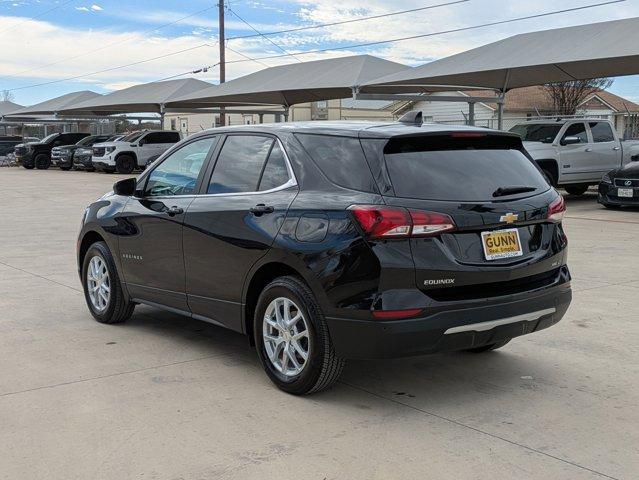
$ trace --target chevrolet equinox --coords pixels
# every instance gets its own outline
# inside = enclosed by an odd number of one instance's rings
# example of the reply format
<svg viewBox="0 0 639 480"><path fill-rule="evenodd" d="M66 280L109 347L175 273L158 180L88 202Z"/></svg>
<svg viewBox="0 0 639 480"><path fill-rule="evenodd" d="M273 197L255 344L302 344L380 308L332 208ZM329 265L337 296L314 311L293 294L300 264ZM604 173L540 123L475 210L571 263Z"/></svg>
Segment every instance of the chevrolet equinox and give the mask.
<svg viewBox="0 0 639 480"><path fill-rule="evenodd" d="M282 391L304 395L324 389L336 382L348 358L390 358L449 351L483 352L500 348L515 337L550 327L561 319L572 300L563 222L564 199L550 186L514 134L477 128L422 124L421 115L413 111L397 123L308 122L216 128L193 135L172 147L137 178L117 181L114 190L86 208L77 245L79 272L90 312L101 323L126 321L139 303L176 312L248 335L268 376Z"/></svg>

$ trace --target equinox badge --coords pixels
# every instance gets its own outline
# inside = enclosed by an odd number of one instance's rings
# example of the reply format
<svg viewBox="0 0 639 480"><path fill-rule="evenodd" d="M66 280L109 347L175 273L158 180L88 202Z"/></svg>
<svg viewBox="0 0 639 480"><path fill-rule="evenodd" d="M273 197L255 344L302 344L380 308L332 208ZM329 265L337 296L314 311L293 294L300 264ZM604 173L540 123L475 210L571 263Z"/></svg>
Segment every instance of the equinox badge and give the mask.
<svg viewBox="0 0 639 480"><path fill-rule="evenodd" d="M509 224L511 224L518 220L518 214L511 213L507 213L507 214L501 216L500 219L501 222L505 222Z"/></svg>

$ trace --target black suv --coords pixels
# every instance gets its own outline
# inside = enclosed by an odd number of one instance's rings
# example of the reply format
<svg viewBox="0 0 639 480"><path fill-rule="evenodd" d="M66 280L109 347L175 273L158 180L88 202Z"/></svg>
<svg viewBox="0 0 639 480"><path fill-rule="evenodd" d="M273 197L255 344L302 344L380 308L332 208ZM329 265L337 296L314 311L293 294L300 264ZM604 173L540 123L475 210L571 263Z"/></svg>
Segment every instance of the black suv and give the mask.
<svg viewBox="0 0 639 480"><path fill-rule="evenodd" d="M111 135L93 135L89 136L86 136L74 144L58 146L54 147L51 152L51 164L57 166L63 170L70 170L74 165L74 154L80 149L90 149L94 144L104 142L111 138Z"/></svg>
<svg viewBox="0 0 639 480"><path fill-rule="evenodd" d="M167 151L138 178L116 182L114 191L87 207L77 245L79 270L89 310L99 322L114 323L129 319L137 303L159 307L248 334L268 375L281 389L300 395L327 388L337 379L347 358L388 358L458 350L481 352L501 347L512 338L546 328L561 320L571 301L570 275L566 263L567 241L561 223L565 209L563 198L547 183L516 135L476 128L423 125L417 120L388 124L328 122L290 123L219 128L193 135Z"/></svg>
<svg viewBox="0 0 639 480"><path fill-rule="evenodd" d="M59 146L73 144L90 135L87 133L55 133L46 137L38 143L27 144L15 149L16 160L22 163L23 167L27 169L48 169L51 164L51 158L52 148Z"/></svg>

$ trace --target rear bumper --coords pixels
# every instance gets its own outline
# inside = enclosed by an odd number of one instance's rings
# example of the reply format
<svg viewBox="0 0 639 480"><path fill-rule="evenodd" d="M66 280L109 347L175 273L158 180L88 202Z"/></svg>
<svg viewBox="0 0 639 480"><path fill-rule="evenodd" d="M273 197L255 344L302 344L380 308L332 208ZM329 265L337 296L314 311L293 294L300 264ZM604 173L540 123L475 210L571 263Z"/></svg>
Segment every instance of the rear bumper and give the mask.
<svg viewBox="0 0 639 480"><path fill-rule="evenodd" d="M326 318L333 343L338 354L346 358L393 358L461 350L487 345L547 328L558 322L564 315L570 304L572 295L569 281L524 297L517 295L517 300L503 298L493 300L482 305L441 311L430 316L412 319L389 321L357 320L338 318Z"/></svg>

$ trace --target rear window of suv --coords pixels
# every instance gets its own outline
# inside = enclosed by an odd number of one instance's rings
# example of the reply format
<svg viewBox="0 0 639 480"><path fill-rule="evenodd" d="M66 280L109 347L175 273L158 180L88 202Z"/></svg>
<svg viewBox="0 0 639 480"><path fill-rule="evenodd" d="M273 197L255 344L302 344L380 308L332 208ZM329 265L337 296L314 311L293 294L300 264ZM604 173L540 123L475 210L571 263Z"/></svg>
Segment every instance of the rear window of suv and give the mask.
<svg viewBox="0 0 639 480"><path fill-rule="evenodd" d="M393 188L397 197L450 201L482 201L495 200L495 193L499 188L512 187L530 187L535 189L524 195L539 193L550 188L537 167L519 150L515 148L517 142L510 138L486 135L477 137L457 137L453 135L393 138L389 140L384 148L384 158Z"/></svg>

